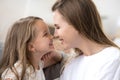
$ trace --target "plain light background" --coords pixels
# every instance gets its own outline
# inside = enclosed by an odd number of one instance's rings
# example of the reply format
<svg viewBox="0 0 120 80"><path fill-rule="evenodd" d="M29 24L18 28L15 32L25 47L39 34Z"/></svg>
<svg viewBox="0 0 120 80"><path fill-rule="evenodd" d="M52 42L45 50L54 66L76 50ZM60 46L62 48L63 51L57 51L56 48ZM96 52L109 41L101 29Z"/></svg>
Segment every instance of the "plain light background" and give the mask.
<svg viewBox="0 0 120 80"><path fill-rule="evenodd" d="M20 18L28 16L38 16L44 19L47 23L52 25L53 23L51 8L54 3L57 0L0 0L0 42L2 42L3 43L5 39L6 34L10 26L11 25L17 20ZM100 14L102 18L103 24L105 26L103 26L106 33L110 35L114 35L118 29L120 25L118 25L118 20L120 20L120 8L119 10L120 5L118 4L120 4L120 0L93 0L95 3Z"/></svg>
<svg viewBox="0 0 120 80"><path fill-rule="evenodd" d="M7 32L10 26L17 20L23 17L30 16L37 16L43 18L48 24L53 25L53 21L52 16L53 16L51 10L52 5L53 5L56 0L0 0L0 58L1 56L2 46L4 42L6 35ZM120 8L119 10L120 5L118 4L120 4L120 0L92 0L94 1L101 16L103 24L103 27L106 34L107 32L107 35L114 36L118 31L119 33L120 27Z"/></svg>

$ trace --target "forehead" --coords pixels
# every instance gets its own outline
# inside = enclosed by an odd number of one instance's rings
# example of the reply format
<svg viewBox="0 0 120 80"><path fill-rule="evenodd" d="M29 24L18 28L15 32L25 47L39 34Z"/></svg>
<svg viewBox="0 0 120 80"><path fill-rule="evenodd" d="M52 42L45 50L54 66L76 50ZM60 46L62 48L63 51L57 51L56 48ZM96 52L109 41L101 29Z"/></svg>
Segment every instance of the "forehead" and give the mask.
<svg viewBox="0 0 120 80"><path fill-rule="evenodd" d="M63 16L59 13L60 12L56 10L56 11L53 12L53 15L54 23L58 23L64 21L64 20Z"/></svg>
<svg viewBox="0 0 120 80"><path fill-rule="evenodd" d="M67 17L65 17L57 10L53 12L53 15L54 25L60 25L62 26L65 25L63 26L67 25L71 25L71 23L65 18Z"/></svg>
<svg viewBox="0 0 120 80"><path fill-rule="evenodd" d="M66 19L65 18L65 17L60 14L59 11L55 10L57 11L54 11L53 15L54 25L56 26L63 27L67 27L68 26L69 28L70 25Z"/></svg>
<svg viewBox="0 0 120 80"><path fill-rule="evenodd" d="M48 26L44 21L40 20L38 20L35 25L36 26L36 30L39 30L41 32L48 30Z"/></svg>

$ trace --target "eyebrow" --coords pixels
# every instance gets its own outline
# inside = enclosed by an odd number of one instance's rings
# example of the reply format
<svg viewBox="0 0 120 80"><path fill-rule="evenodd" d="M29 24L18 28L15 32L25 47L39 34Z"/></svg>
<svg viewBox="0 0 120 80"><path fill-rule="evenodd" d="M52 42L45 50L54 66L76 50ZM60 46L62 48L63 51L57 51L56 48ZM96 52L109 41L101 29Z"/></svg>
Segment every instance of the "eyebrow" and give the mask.
<svg viewBox="0 0 120 80"><path fill-rule="evenodd" d="M46 31L43 31L42 35L43 37L45 33L46 35Z"/></svg>
<svg viewBox="0 0 120 80"><path fill-rule="evenodd" d="M47 31L49 30L45 30L45 31L42 32L44 33L49 32Z"/></svg>
<svg viewBox="0 0 120 80"><path fill-rule="evenodd" d="M45 31L47 30L43 31L43 35L47 32Z"/></svg>

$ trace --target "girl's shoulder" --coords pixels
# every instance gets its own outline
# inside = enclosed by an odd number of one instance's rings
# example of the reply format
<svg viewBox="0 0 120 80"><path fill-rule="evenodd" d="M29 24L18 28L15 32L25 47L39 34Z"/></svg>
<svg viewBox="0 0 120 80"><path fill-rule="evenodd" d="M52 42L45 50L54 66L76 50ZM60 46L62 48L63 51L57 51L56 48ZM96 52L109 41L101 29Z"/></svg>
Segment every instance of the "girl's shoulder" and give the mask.
<svg viewBox="0 0 120 80"><path fill-rule="evenodd" d="M2 77L2 80L9 78L12 80L17 80L16 75L16 74L20 77L22 73L23 66L21 61L17 61L14 65L15 66L11 69L12 68L7 68L2 74L1 79ZM31 65L27 65L25 74L24 78L26 79L29 78L29 75L32 75L34 72L33 66ZM15 72L15 73L14 74L14 72Z"/></svg>
<svg viewBox="0 0 120 80"><path fill-rule="evenodd" d="M15 80L16 79L15 74L10 70L12 69L8 68L2 73L1 79L4 80L8 78L12 80Z"/></svg>
<svg viewBox="0 0 120 80"><path fill-rule="evenodd" d="M10 69L12 68L7 68L2 74L1 78L3 79L1 80L4 80L8 78L12 80L17 80L16 74L19 76L17 77L20 77L22 73L23 66L21 62L22 61L18 61L14 64L14 68ZM25 74L24 79L27 80L30 78L30 80L36 80L35 75L36 77L36 71L35 69L34 69L32 65L28 65L27 63ZM41 68L40 71L37 71L38 72L42 72L41 71L44 65L44 63L42 60L39 65L40 65ZM16 72L18 73L14 73L15 72Z"/></svg>
<svg viewBox="0 0 120 80"><path fill-rule="evenodd" d="M21 74L22 70L22 64L21 66L20 61L18 61L14 64L14 68L10 69L12 68L9 68L5 69L5 70L2 74L1 79L2 77L2 80L9 78L12 80L16 80L17 79L14 72L17 71L18 74Z"/></svg>

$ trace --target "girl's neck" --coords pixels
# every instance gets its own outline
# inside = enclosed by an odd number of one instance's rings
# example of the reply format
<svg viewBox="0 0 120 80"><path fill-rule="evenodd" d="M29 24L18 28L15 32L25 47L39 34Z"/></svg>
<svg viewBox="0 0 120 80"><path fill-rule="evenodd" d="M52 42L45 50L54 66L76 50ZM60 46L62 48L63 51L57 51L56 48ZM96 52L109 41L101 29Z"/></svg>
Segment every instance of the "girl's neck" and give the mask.
<svg viewBox="0 0 120 80"><path fill-rule="evenodd" d="M39 63L35 63L34 61L33 66L35 69L35 70L39 70L40 68Z"/></svg>
<svg viewBox="0 0 120 80"><path fill-rule="evenodd" d="M39 70L40 68L39 64L40 62L40 58L38 56L38 58L34 56L33 57L32 56L30 60L32 61L30 61L33 66L36 70Z"/></svg>

